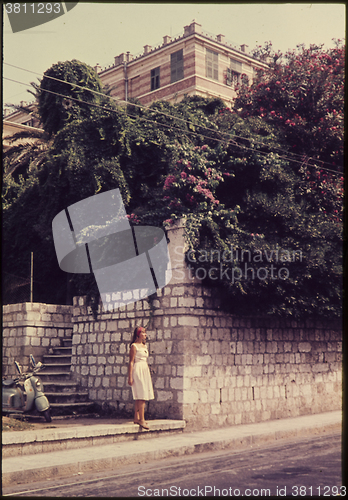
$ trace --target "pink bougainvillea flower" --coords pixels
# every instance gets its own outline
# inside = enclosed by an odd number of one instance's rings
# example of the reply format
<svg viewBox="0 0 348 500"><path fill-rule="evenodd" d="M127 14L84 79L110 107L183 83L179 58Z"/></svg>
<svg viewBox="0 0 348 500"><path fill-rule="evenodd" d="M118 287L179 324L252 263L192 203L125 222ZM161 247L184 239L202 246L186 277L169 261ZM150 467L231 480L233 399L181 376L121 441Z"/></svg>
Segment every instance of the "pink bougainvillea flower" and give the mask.
<svg viewBox="0 0 348 500"><path fill-rule="evenodd" d="M126 216L130 222L132 222L136 223L140 222L136 214L132 213L131 214L127 214Z"/></svg>
<svg viewBox="0 0 348 500"><path fill-rule="evenodd" d="M168 175L165 181L164 186L164 190L169 189L170 187L176 179L174 175Z"/></svg>

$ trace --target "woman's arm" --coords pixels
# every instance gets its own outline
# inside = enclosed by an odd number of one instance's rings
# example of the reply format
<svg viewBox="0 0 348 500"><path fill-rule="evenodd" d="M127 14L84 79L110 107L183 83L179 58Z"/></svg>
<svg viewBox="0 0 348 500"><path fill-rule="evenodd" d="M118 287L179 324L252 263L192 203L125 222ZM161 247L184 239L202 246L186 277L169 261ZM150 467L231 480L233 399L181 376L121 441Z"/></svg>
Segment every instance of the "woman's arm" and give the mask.
<svg viewBox="0 0 348 500"><path fill-rule="evenodd" d="M128 383L129 385L133 385L133 374L134 360L136 352L136 347L133 345L132 344L129 355L128 375Z"/></svg>

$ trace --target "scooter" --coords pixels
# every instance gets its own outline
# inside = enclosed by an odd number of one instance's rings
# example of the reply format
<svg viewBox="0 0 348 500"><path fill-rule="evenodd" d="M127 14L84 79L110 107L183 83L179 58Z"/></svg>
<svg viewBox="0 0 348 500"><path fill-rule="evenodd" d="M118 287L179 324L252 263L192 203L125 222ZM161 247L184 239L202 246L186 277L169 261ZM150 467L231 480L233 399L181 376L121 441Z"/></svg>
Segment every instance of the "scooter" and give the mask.
<svg viewBox="0 0 348 500"><path fill-rule="evenodd" d="M36 363L34 358L31 353L30 358L31 364L33 368L32 372L23 373L22 368L17 361L14 362L20 377L13 379L2 379L2 411L5 413L26 413L35 409L42 413L47 423L51 421L50 406L48 400L43 391L43 385L41 379L35 374L45 367L41 362Z"/></svg>

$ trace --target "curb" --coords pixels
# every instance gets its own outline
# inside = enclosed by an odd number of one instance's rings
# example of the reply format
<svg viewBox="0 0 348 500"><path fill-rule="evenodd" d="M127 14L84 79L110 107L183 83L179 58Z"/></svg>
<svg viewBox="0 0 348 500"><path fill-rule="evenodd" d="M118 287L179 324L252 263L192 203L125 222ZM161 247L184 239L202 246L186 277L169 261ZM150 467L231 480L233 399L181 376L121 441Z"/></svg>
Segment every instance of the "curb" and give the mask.
<svg viewBox="0 0 348 500"><path fill-rule="evenodd" d="M137 441L130 441L109 445L97 446L73 450L69 450L68 460L66 451L39 454L34 456L26 456L3 459L3 474L2 479L3 487L35 482L52 478L67 477L79 474L110 470L121 466L210 451L217 451L231 448L241 450L253 446L257 446L283 440L303 437L307 438L313 436L340 432L342 428L341 417L341 412L330 412L332 415L325 414L321 421L313 424L308 417L300 417L278 421L272 421L259 424L251 424L210 431L194 432Z"/></svg>
<svg viewBox="0 0 348 500"><path fill-rule="evenodd" d="M157 420L152 422L149 431L142 430L140 426L134 425L133 423L113 424L100 424L89 426L74 426L76 427L57 429L57 428L4 433L2 437L2 457L6 458L18 456L31 455L39 453L48 453L56 451L79 449L94 446L99 446L132 440L153 438L160 436L170 435L176 433L182 433L186 424L184 420Z"/></svg>

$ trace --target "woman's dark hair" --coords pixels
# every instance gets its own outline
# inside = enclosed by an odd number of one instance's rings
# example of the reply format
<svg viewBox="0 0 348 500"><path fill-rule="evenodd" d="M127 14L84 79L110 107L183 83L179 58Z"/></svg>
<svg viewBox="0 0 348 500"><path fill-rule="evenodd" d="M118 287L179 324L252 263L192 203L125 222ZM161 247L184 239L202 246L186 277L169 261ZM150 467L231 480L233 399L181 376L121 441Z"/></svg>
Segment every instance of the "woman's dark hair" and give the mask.
<svg viewBox="0 0 348 500"><path fill-rule="evenodd" d="M130 345L132 345L137 339L139 335L138 332L139 329L143 329L143 327L139 326L137 326L134 331L132 340Z"/></svg>

